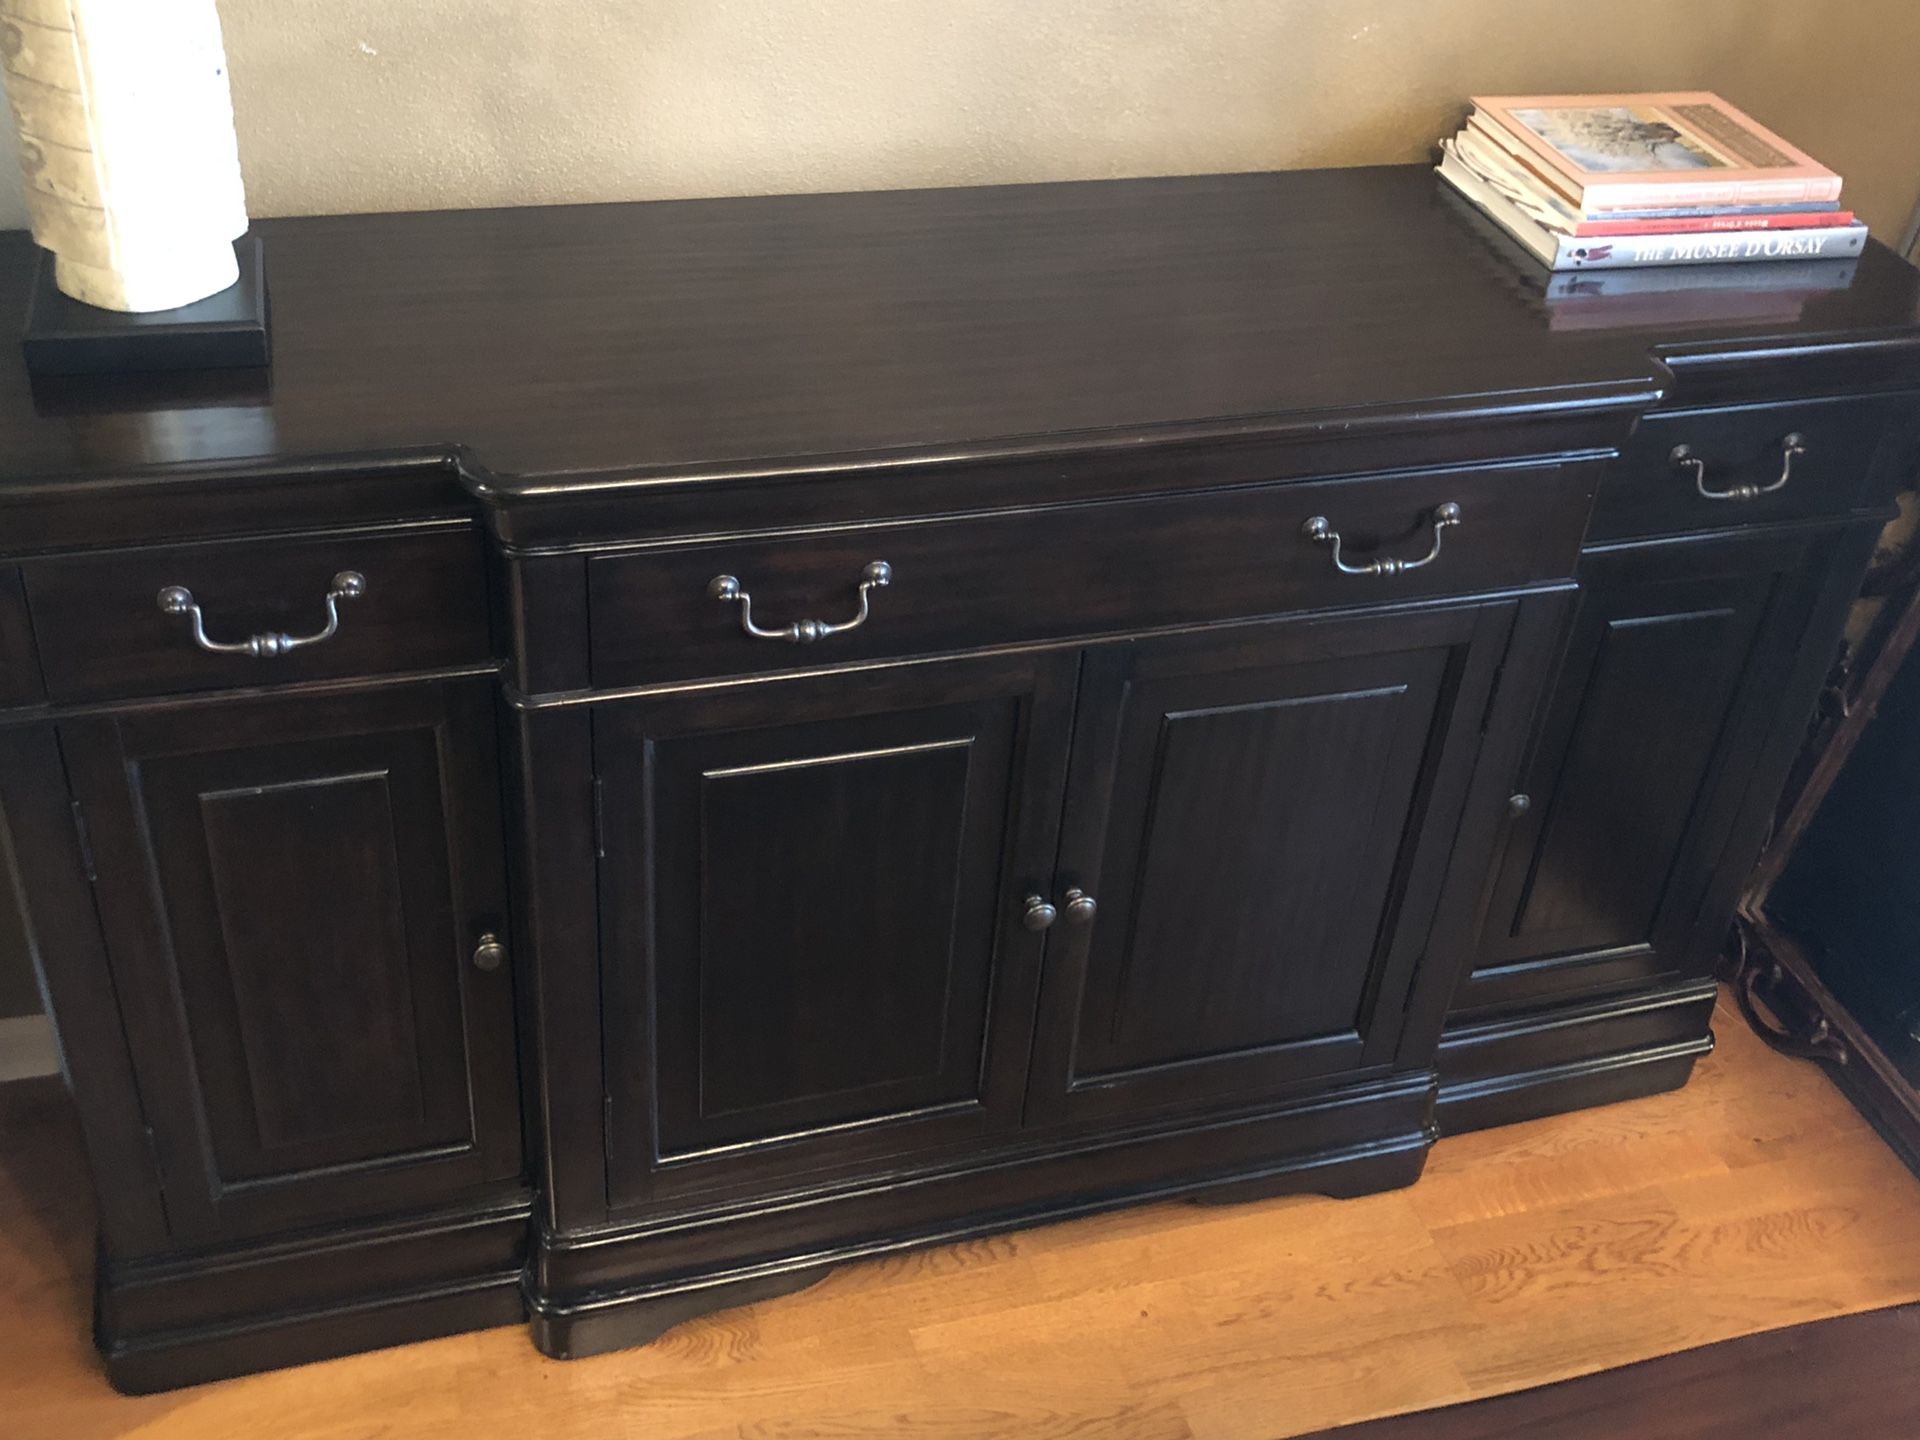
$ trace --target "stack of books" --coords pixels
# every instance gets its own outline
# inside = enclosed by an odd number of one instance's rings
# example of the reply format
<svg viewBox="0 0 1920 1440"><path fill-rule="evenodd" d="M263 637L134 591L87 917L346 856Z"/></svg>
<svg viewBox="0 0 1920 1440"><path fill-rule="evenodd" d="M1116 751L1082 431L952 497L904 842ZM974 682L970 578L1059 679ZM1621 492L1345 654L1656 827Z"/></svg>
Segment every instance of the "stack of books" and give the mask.
<svg viewBox="0 0 1920 1440"><path fill-rule="evenodd" d="M1866 244L1867 228L1841 206L1842 178L1712 93L1691 92L1630 95L1475 97L1466 126L1441 144L1440 176L1541 261L1555 271L1858 257Z"/></svg>

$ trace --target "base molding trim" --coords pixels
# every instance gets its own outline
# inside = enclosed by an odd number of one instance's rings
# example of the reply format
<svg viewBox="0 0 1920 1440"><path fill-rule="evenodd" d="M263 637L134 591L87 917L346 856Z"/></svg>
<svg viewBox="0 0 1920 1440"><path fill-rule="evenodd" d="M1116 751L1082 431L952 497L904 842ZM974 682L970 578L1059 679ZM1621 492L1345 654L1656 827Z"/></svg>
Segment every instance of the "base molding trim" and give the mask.
<svg viewBox="0 0 1920 1440"><path fill-rule="evenodd" d="M101 1261L96 1282L95 1338L113 1385L126 1393L146 1393L518 1321L524 1317L522 1293L531 1203L522 1196L512 1201L390 1221L344 1232L325 1233L150 1261Z"/></svg>
<svg viewBox="0 0 1920 1440"><path fill-rule="evenodd" d="M518 1322L526 1315L521 1292L522 1273L517 1270L435 1288L378 1297L365 1302L306 1312L282 1312L230 1324L133 1339L96 1336L110 1382L124 1394L145 1394Z"/></svg>
<svg viewBox="0 0 1920 1440"><path fill-rule="evenodd" d="M799 1292L826 1278L837 1265L868 1256L849 1255L820 1262L769 1266L646 1289L612 1294L566 1305L530 1295L526 1302L532 1343L551 1359L576 1359L647 1344L680 1324L716 1312Z"/></svg>
<svg viewBox="0 0 1920 1440"><path fill-rule="evenodd" d="M1666 1092L1684 1086L1698 1060L1713 1049L1711 1021L1719 987L1710 980L1455 1023L1442 1036L1436 1122L1441 1134L1454 1134Z"/></svg>
<svg viewBox="0 0 1920 1440"><path fill-rule="evenodd" d="M946 1223L879 1234L851 1234L840 1241L729 1268L712 1268L625 1288L573 1294L542 1292L537 1277L551 1269L553 1237L541 1237L537 1250L549 1263L532 1267L527 1302L532 1339L542 1353L557 1359L579 1358L648 1343L679 1324L713 1312L793 1293L818 1282L839 1265L1076 1218L1142 1203L1176 1201L1228 1205L1312 1192L1345 1198L1412 1185L1422 1173L1434 1136L1425 1126L1418 1133L1379 1143L1276 1162L1270 1161L1200 1179L1139 1185L1125 1190L1046 1198L1019 1206L962 1215Z"/></svg>

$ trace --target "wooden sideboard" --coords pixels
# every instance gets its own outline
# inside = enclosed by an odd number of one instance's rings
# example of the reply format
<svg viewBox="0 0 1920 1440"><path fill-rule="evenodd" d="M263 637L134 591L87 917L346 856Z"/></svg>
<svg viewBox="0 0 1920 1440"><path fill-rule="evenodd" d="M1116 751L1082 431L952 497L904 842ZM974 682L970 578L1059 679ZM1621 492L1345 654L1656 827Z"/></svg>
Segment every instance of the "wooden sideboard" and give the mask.
<svg viewBox="0 0 1920 1440"><path fill-rule="evenodd" d="M98 1336L115 1384L149 1389L530 1316L535 1343L559 1357L644 1341L687 1316L795 1288L840 1262L1139 1201L1366 1191L1415 1181L1436 1134L1678 1086L1710 1045L1711 967L1891 499L1920 461L1920 275L1879 246L1857 262L1696 277L1686 289L1557 284L1508 258L1416 168L264 222L277 349L273 373L38 386L0 353L0 789L7 873L22 899L99 1189ZM0 240L0 315L22 310L31 247Z"/></svg>

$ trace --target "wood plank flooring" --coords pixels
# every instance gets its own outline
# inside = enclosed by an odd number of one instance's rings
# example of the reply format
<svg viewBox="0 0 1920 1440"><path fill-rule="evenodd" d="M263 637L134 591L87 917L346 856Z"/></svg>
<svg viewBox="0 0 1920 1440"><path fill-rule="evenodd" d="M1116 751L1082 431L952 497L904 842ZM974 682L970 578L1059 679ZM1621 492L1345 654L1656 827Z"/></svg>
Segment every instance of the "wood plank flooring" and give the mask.
<svg viewBox="0 0 1920 1440"><path fill-rule="evenodd" d="M1831 1318L1748 1336L1524 1391L1323 1432L1310 1440L1658 1440L1831 1440L1835 1437L1899 1437L1920 1434L1920 1390L1903 1380L1920 1364L1920 1306L1910 1305Z"/></svg>
<svg viewBox="0 0 1920 1440"><path fill-rule="evenodd" d="M84 1175L63 1104L47 1089L0 1091L0 1431L15 1440L372 1440L624 1440L795 1440L801 1436L1106 1437L1122 1440L1269 1440L1515 1390L1763 1330L1920 1299L1920 1187L1818 1070L1773 1056L1727 1011L1718 1024L1721 1045L1685 1092L1442 1142L1418 1187L1354 1201L1287 1200L1220 1209L1167 1205L842 1269L812 1290L688 1325L644 1349L569 1363L545 1362L512 1327L166 1395L129 1400L107 1391L88 1346L89 1221Z"/></svg>

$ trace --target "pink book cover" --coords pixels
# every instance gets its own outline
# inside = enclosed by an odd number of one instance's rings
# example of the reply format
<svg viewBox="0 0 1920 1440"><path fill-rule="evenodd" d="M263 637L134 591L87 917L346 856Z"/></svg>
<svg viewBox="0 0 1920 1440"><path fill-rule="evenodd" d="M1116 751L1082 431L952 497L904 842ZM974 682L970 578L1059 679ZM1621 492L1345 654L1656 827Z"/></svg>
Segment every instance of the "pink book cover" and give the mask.
<svg viewBox="0 0 1920 1440"><path fill-rule="evenodd" d="M1514 145L1558 177L1587 208L1606 209L1791 203L1838 200L1842 178L1710 91L1637 94L1473 97L1479 115L1499 128Z"/></svg>

